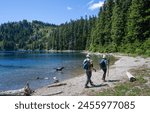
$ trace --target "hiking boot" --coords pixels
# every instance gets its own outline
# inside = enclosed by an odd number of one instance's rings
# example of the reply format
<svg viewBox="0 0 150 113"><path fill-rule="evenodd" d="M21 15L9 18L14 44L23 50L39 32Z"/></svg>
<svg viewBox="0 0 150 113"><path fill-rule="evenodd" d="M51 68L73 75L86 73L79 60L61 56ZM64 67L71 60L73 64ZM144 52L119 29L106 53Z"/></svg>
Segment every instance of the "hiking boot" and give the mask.
<svg viewBox="0 0 150 113"><path fill-rule="evenodd" d="M85 86L85 88L89 88L89 86Z"/></svg>
<svg viewBox="0 0 150 113"><path fill-rule="evenodd" d="M102 77L103 82L105 82L107 81L103 78Z"/></svg>
<svg viewBox="0 0 150 113"><path fill-rule="evenodd" d="M92 88L93 87L97 86L95 84L91 84Z"/></svg>
<svg viewBox="0 0 150 113"><path fill-rule="evenodd" d="M108 82L105 80L103 80L103 82Z"/></svg>

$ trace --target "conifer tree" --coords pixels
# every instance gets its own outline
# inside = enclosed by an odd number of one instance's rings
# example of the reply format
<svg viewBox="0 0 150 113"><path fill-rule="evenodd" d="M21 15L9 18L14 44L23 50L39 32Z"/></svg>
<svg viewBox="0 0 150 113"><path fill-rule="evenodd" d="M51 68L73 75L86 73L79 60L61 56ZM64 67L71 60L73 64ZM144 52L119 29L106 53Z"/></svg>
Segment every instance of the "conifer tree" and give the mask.
<svg viewBox="0 0 150 113"><path fill-rule="evenodd" d="M113 10L112 23L112 31L111 29L112 36L111 34L113 41L113 43L117 46L119 46L124 43L124 38L126 34L126 30L127 18L127 14L131 1L132 0L116 0L115 2L115 6Z"/></svg>
<svg viewBox="0 0 150 113"><path fill-rule="evenodd" d="M127 29L128 33L127 35L127 39L129 43L134 43L136 39L138 41L142 41L144 40L143 31L143 26L144 28L143 24L143 20L144 6L144 1L146 0L132 0L132 2L129 12L128 22L127 25L128 25Z"/></svg>

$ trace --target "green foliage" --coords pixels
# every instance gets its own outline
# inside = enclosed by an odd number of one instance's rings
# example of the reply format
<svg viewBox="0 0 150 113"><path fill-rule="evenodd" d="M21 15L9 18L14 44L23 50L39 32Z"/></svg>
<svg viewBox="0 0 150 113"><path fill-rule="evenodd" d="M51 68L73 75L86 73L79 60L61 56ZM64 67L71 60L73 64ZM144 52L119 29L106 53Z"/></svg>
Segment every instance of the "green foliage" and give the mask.
<svg viewBox="0 0 150 113"><path fill-rule="evenodd" d="M144 54L149 55L150 45L149 46L150 30L150 6L150 1L148 0L106 0L105 4L100 8L100 10L96 23L96 27L94 28L93 29L91 34L92 42L90 49L91 51L91 47L93 51L107 52L119 52L130 53L139 55L143 55Z"/></svg>
<svg viewBox="0 0 150 113"><path fill-rule="evenodd" d="M17 49L16 48L16 46L14 42L12 41L5 41L4 40L3 45L4 50L9 51Z"/></svg>
<svg viewBox="0 0 150 113"><path fill-rule="evenodd" d="M0 48L6 50L17 50L21 49L30 50L52 50L50 49L59 50L84 50L89 47L91 41L90 37L91 31L93 27L95 24L96 17L91 17L87 18L87 15L84 20L83 18L73 21L72 19L69 23L61 24L60 26L52 25L54 24L49 24L38 21L32 21L32 23L28 22L25 20L19 22L15 22L3 24L0 27L0 41L5 41L4 44L0 44Z"/></svg>
<svg viewBox="0 0 150 113"><path fill-rule="evenodd" d="M128 26L128 30L127 28L128 32L127 37L128 37L128 41L132 43L136 40L142 41L144 40L143 31L143 26L144 28L143 23L143 15L144 15L142 10L144 10L144 0L132 0L132 3L129 10L128 24L127 22Z"/></svg>
<svg viewBox="0 0 150 113"><path fill-rule="evenodd" d="M138 48L135 50L135 53L139 54L137 55L142 55L143 54L143 50Z"/></svg>
<svg viewBox="0 0 150 113"><path fill-rule="evenodd" d="M143 50L144 50L146 55L150 56L150 38L144 42L143 46Z"/></svg>
<svg viewBox="0 0 150 113"><path fill-rule="evenodd" d="M145 54L149 56L150 56L150 49L148 50L146 50Z"/></svg>
<svg viewBox="0 0 150 113"><path fill-rule="evenodd" d="M3 50L3 41L0 41L0 50Z"/></svg>

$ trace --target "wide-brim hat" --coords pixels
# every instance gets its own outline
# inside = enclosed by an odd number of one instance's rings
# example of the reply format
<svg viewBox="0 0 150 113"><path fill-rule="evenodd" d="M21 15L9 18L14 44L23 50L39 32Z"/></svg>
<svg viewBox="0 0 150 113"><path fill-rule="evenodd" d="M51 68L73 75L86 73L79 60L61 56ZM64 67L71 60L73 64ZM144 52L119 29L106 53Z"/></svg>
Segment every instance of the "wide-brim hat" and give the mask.
<svg viewBox="0 0 150 113"><path fill-rule="evenodd" d="M106 58L106 55L103 55L103 58Z"/></svg>
<svg viewBox="0 0 150 113"><path fill-rule="evenodd" d="M90 55L88 54L85 56L88 58L90 58Z"/></svg>

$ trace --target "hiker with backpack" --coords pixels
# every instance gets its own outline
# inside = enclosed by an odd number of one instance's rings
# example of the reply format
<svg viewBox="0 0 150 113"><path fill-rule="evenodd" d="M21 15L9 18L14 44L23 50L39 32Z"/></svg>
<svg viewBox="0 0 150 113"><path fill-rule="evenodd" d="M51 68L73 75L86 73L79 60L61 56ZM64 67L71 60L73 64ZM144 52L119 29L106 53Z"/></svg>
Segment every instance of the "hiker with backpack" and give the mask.
<svg viewBox="0 0 150 113"><path fill-rule="evenodd" d="M88 54L87 53L86 58L83 62L83 68L84 68L86 73L87 79L85 86L85 88L89 88L88 84L90 83L90 85L94 87L95 86L92 81L91 79L92 75L92 70L95 70L96 73L96 69L93 67L93 63L91 59L90 60L90 55Z"/></svg>
<svg viewBox="0 0 150 113"><path fill-rule="evenodd" d="M105 83L106 81L105 77L106 79L106 75L108 68L108 60L106 59L106 55L103 55L102 59L100 61L99 66L100 64L100 69L102 69L104 73L103 74L102 79Z"/></svg>

